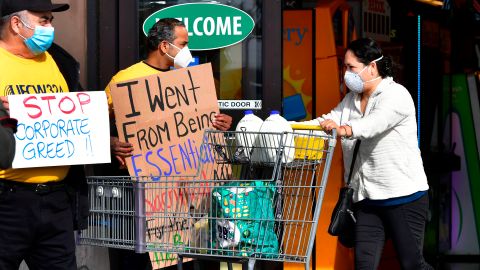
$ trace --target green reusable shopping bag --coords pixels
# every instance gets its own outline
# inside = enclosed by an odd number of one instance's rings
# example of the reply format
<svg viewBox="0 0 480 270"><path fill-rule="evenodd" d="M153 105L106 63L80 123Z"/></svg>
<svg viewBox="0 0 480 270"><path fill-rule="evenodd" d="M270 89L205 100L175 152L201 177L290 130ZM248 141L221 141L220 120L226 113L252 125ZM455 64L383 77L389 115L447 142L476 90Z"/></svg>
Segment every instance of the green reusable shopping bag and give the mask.
<svg viewBox="0 0 480 270"><path fill-rule="evenodd" d="M213 248L220 250L219 252L226 255L243 256L251 256L255 254L267 257L275 256L278 252L278 240L274 230L275 224L274 209L273 204L275 192L275 188L268 183L261 181L243 182L233 181L219 187L214 188L212 192L212 219L214 234Z"/></svg>

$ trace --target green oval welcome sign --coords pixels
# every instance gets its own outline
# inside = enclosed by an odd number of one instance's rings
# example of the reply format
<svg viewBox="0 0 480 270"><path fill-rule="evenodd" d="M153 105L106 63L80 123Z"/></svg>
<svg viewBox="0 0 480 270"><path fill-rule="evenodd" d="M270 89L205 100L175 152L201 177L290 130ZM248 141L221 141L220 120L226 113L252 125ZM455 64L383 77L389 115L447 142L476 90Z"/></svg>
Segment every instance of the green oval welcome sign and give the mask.
<svg viewBox="0 0 480 270"><path fill-rule="evenodd" d="M222 48L235 44L242 41L250 34L254 27L254 19L242 10L227 5L208 3L189 3L172 6L165 8L153 13L144 21L143 28L144 34L147 35L149 30L159 19L166 18L176 18L182 21L186 26L189 33L189 42L188 47L192 50L206 50Z"/></svg>

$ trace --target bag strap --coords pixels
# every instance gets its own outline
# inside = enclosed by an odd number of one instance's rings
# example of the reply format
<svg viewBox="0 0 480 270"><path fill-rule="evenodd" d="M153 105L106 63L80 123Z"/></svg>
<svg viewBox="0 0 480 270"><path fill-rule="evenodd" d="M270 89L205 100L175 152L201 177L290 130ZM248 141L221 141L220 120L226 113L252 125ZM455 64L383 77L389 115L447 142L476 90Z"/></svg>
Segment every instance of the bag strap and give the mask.
<svg viewBox="0 0 480 270"><path fill-rule="evenodd" d="M350 186L350 184L354 167L356 159L356 158L361 141L362 140L357 140L354 147L354 151L351 164L348 178L346 186Z"/></svg>

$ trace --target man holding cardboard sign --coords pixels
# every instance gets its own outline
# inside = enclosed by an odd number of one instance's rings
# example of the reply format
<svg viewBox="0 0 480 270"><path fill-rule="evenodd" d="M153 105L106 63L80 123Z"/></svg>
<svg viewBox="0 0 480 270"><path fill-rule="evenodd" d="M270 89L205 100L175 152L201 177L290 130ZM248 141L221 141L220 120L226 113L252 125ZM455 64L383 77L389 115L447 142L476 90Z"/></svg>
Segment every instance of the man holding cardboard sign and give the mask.
<svg viewBox="0 0 480 270"><path fill-rule="evenodd" d="M74 225L72 214L73 204L67 191L66 178L67 174L83 173L83 166L75 173L69 166L44 167L0 170L0 269L18 269L23 259L31 269L77 269L75 256ZM50 0L3 0L1 4L0 43L0 99L8 110L19 109L8 105L7 95L67 92L78 90L78 63L65 51L52 43L54 38L53 19L52 12L64 11L69 8L69 4L52 4Z"/></svg>
<svg viewBox="0 0 480 270"><path fill-rule="evenodd" d="M232 119L229 115L219 114L211 68L208 64L185 70L192 58L188 48L188 33L183 23L175 19L167 18L158 21L150 30L147 37L149 53L147 59L117 73L112 79L106 90L111 111L115 105L115 116L120 133L120 140L117 135L111 137L111 150L123 168L128 167L131 176L150 176L154 177L191 174L198 165L196 161L204 128L212 127L225 131L231 127ZM116 269L147 269L151 268L149 255L145 254L136 254L131 251L119 251L118 257L121 261ZM163 267L176 259L162 253L156 261L156 267ZM169 72L168 76L161 73L169 71L172 66L177 67L176 71ZM181 238L182 232L174 236Z"/></svg>
<svg viewBox="0 0 480 270"><path fill-rule="evenodd" d="M108 84L111 85L116 82L124 81L136 78L169 71L172 66L179 68L187 67L192 58L187 46L188 42L188 33L184 25L181 21L171 18L158 20L150 30L147 39L149 52L147 59L131 66L117 73ZM131 143L122 142L116 137L112 137L111 143L112 151L121 164L125 166L124 158L132 156L133 147ZM220 130L229 130L233 119L229 116L221 113L216 115L212 126ZM110 109L113 109L112 100L109 86L107 86L106 91L109 103Z"/></svg>

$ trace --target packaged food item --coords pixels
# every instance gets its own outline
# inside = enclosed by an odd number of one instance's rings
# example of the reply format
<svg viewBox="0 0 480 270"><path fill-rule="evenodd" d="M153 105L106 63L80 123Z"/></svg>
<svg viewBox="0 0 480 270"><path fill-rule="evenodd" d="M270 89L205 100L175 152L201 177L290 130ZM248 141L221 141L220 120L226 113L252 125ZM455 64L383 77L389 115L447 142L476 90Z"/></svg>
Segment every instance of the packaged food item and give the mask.
<svg viewBox="0 0 480 270"><path fill-rule="evenodd" d="M210 243L209 238L210 240L209 222L208 215L204 215L201 219L195 221L191 229L190 244L191 249L194 250L199 250L202 254L207 252L207 250L210 246Z"/></svg>

